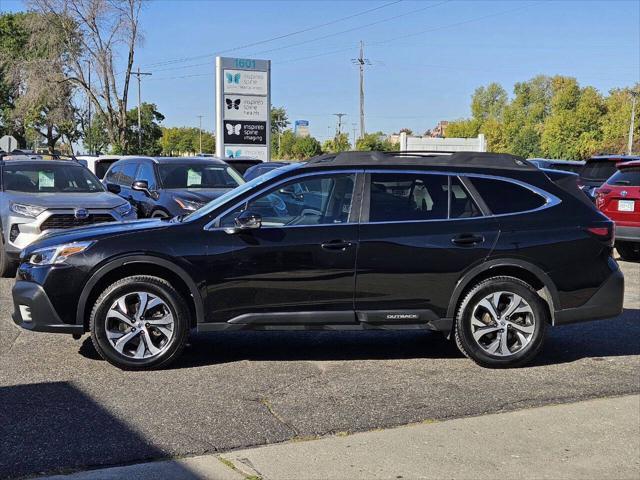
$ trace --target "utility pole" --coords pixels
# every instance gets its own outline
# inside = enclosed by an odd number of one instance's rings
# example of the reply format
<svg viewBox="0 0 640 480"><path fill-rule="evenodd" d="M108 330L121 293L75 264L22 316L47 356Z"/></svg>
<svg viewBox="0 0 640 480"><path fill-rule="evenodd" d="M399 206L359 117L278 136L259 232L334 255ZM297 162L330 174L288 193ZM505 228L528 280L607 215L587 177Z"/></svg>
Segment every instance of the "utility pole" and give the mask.
<svg viewBox="0 0 640 480"><path fill-rule="evenodd" d="M89 145L89 152L88 150L89 155L92 155L91 132L92 128L91 123L91 98L89 93L87 94L88 108L88 129L87 142ZM88 69L88 83L89 91L91 88L91 65L90 60L86 60Z"/></svg>
<svg viewBox="0 0 640 480"><path fill-rule="evenodd" d="M629 130L627 154L630 155L632 154L633 144L634 131L635 127L634 122L635 124L635 109L638 96L640 92L631 90L632 100L632 104L630 124Z"/></svg>
<svg viewBox="0 0 640 480"><path fill-rule="evenodd" d="M334 114L337 118L337 125L336 136L340 134L341 133L342 123L342 117L346 116L346 114L344 113L334 113L333 116Z"/></svg>
<svg viewBox="0 0 640 480"><path fill-rule="evenodd" d="M356 150L356 144L357 140L356 135L356 123L352 123L353 137L353 150Z"/></svg>
<svg viewBox="0 0 640 480"><path fill-rule="evenodd" d="M199 115L197 116L199 119L199 154L201 154L203 153L202 146L202 121L203 115Z"/></svg>
<svg viewBox="0 0 640 480"><path fill-rule="evenodd" d="M365 131L365 125L364 102L365 102L364 95L364 76L365 66L371 65L370 59L364 58L364 45L363 41L360 41L360 50L359 57L355 59L352 59L352 64L353 63L359 66L359 79L360 101L360 138L364 137Z"/></svg>
<svg viewBox="0 0 640 480"><path fill-rule="evenodd" d="M149 76L153 74L146 72L140 72L140 68L138 66L137 72L132 72L132 74L137 76L138 86L138 145L139 149L138 154L142 154L142 139L141 118L141 76L144 75Z"/></svg>

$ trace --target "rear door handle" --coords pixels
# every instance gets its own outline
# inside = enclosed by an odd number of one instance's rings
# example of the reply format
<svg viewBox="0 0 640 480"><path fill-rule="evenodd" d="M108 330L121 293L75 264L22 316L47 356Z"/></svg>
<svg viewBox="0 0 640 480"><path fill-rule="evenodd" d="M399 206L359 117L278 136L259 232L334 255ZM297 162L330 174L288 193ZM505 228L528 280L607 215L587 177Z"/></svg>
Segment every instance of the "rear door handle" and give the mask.
<svg viewBox="0 0 640 480"><path fill-rule="evenodd" d="M331 240L333 241L326 242L321 244L321 247L326 250L340 251L344 251L349 248L354 244L348 241L342 240Z"/></svg>
<svg viewBox="0 0 640 480"><path fill-rule="evenodd" d="M481 235L469 234L461 234L451 239L452 243L461 246L473 246L484 242L485 238Z"/></svg>

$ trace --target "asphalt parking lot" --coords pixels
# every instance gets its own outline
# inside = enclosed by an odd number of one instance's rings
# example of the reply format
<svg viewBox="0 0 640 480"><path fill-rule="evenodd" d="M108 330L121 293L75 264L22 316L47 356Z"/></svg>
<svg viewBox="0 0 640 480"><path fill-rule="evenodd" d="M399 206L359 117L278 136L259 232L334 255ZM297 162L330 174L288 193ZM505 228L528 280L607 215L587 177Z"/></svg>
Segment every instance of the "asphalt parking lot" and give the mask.
<svg viewBox="0 0 640 480"><path fill-rule="evenodd" d="M69 336L21 331L10 322L12 279L0 280L0 477L17 477L170 457L201 454L346 431L353 432L429 420L475 415L541 405L640 392L640 264L622 263L626 278L625 312L617 319L573 325L550 330L545 347L533 366L503 371L482 369L460 355L455 347L438 334L406 332L211 333L194 335L182 358L169 370L149 372L121 372L98 358L87 335L77 342Z"/></svg>

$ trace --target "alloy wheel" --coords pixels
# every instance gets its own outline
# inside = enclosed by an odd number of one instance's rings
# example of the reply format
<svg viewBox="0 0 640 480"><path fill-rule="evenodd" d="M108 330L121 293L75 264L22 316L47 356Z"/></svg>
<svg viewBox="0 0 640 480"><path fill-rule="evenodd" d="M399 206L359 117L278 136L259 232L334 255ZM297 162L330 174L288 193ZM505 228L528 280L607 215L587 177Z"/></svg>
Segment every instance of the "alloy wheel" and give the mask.
<svg viewBox="0 0 640 480"><path fill-rule="evenodd" d="M524 349L532 340L536 326L536 319L531 307L524 298L512 292L504 291L499 291L487 295L476 304L471 315L471 332L476 343L487 353L494 356L507 357L516 354Z"/></svg>
<svg viewBox="0 0 640 480"><path fill-rule="evenodd" d="M147 292L137 291L120 296L113 303L106 315L105 322L105 331L110 345L120 354L133 359L146 359L158 356L166 350L174 334L174 317L166 302L156 295Z"/></svg>

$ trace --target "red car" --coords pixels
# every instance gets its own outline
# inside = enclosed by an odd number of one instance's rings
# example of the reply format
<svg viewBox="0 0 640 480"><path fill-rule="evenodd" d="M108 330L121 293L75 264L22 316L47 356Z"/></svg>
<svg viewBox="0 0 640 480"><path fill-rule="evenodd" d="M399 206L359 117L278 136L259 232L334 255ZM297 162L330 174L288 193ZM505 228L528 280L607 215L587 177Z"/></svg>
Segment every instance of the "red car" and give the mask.
<svg viewBox="0 0 640 480"><path fill-rule="evenodd" d="M617 164L617 170L596 192L596 205L598 209L616 223L616 248L623 260L640 261L640 161L636 160Z"/></svg>

